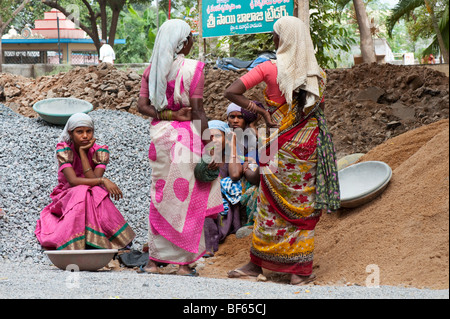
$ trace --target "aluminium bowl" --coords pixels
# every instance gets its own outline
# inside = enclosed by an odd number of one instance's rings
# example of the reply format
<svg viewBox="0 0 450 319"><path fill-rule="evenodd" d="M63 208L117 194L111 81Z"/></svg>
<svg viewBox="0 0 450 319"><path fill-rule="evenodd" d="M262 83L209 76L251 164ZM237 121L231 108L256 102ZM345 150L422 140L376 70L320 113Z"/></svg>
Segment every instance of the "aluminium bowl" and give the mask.
<svg viewBox="0 0 450 319"><path fill-rule="evenodd" d="M65 125L67 121L73 114L78 113L87 113L93 110L93 105L86 101L80 99L72 98L51 98L36 102L33 106L33 110L38 113L41 118L47 122L58 125Z"/></svg>
<svg viewBox="0 0 450 319"><path fill-rule="evenodd" d="M353 208L364 204L371 201L380 195L387 188L392 176L392 169L386 163L379 161L368 161L351 165L339 171L338 170L341 198L341 207Z"/></svg>
<svg viewBox="0 0 450 319"><path fill-rule="evenodd" d="M63 270L86 271L95 271L100 269L107 265L113 259L114 255L118 253L118 249L90 249L88 250L48 250L44 252L55 266Z"/></svg>

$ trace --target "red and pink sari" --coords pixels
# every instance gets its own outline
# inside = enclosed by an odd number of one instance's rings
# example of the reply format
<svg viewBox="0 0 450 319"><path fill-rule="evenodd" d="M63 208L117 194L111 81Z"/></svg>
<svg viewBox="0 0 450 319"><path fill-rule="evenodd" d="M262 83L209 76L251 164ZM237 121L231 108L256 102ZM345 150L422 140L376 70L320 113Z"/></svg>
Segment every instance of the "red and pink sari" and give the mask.
<svg viewBox="0 0 450 319"><path fill-rule="evenodd" d="M71 187L67 181L62 171L66 167L72 166L78 177L84 177L81 161L72 144L58 143L56 150L56 156L59 164L58 177L58 184L50 195L53 202L44 208L37 223L35 233L43 249L72 250L80 250L88 248L117 249L124 248L135 238L135 234L111 200L107 191L99 186L92 187L85 185ZM87 154L92 168L97 166L105 168L109 160L109 151L107 145L101 146L94 144Z"/></svg>

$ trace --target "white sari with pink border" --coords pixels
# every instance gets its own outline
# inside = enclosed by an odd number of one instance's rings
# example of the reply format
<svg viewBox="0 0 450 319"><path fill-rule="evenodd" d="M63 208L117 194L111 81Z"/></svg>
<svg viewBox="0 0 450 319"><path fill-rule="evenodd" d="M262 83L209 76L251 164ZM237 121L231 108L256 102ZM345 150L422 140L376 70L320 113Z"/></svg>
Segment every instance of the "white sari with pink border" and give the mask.
<svg viewBox="0 0 450 319"><path fill-rule="evenodd" d="M185 265L193 262L202 257L205 251L204 224L205 217L214 217L223 210L222 198L219 179L209 183L197 181L194 176L194 167L200 162L203 146L200 135L199 127L195 126L193 122L161 121L153 119L151 123L150 132L151 142L149 150L149 157L152 170L151 179L151 201L149 219L149 258L155 261ZM168 80L167 95L169 104L168 108L174 110L189 106L189 98L195 90L203 71L203 63L180 56L175 60Z"/></svg>

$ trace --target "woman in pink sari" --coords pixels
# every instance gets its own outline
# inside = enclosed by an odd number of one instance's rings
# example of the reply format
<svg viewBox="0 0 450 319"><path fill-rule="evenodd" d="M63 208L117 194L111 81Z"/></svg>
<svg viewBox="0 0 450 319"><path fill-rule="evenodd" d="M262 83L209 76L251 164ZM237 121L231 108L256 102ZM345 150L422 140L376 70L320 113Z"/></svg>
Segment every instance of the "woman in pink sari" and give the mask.
<svg viewBox="0 0 450 319"><path fill-rule="evenodd" d="M109 161L109 151L106 145L102 146L95 144L93 120L87 114L77 113L70 117L56 147L56 158L59 166L58 173L58 184L50 195L53 202L43 209L37 222L35 233L43 249L72 250L80 250L89 248L110 249L116 249L123 248L130 244L136 235L111 200L110 195L117 200L122 198L122 193L116 184L103 176L104 172Z"/></svg>
<svg viewBox="0 0 450 319"><path fill-rule="evenodd" d="M194 170L201 158L205 143L209 142L210 138L203 138L203 132L209 127L203 105L204 64L198 61L185 58L192 48L193 42L191 30L188 24L181 20L174 19L165 22L160 28L156 40L149 68L144 72L138 106L141 113L151 117L149 157L152 169L151 180L151 201L149 217L149 261L145 267L141 267L141 272L158 273L157 262L179 264L178 275L196 276L195 269L190 269L189 265L204 255L206 249L204 230L204 218L217 216L223 209L219 178L211 182L202 182L195 179Z"/></svg>

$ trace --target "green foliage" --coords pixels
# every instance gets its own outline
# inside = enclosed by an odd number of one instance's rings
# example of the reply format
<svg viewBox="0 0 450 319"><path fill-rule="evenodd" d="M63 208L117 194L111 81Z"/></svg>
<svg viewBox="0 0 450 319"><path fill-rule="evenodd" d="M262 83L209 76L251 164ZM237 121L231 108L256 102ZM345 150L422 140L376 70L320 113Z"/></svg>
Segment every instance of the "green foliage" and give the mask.
<svg viewBox="0 0 450 319"><path fill-rule="evenodd" d="M393 28L398 21L403 18L408 18L410 17L412 12L417 8L426 4L423 0L400 0L399 2L393 10L391 15L388 19L387 22L387 26L390 37L391 36Z"/></svg>
<svg viewBox="0 0 450 319"><path fill-rule="evenodd" d="M122 11L119 21L117 33L117 37L125 39L127 44L123 45L116 45L116 51L117 63L141 63L149 61L156 37L157 31L157 20L155 8L150 7L140 12L136 11L131 5L128 5L126 11ZM165 12L161 10L159 13L159 20L160 24L166 21L167 17Z"/></svg>
<svg viewBox="0 0 450 319"><path fill-rule="evenodd" d="M437 55L440 50L435 30L433 28L432 18L426 7L424 0L400 0L393 10L392 13L387 20L387 28L390 36L392 37L394 26L402 20L406 21L408 32L411 37L412 41L416 41L421 38L427 39L432 38L432 42L426 49L419 53L422 57L431 53ZM445 47L449 50L449 25L448 21L449 17L449 0L429 0L430 4L433 8L434 13L439 22L439 29L443 37Z"/></svg>
<svg viewBox="0 0 450 319"><path fill-rule="evenodd" d="M218 45L222 45L228 42L230 46L230 56L232 56L244 60L252 60L256 58L261 52L274 50L273 37L272 33L262 33L260 34L239 35L227 37L224 38L229 38L222 40Z"/></svg>
<svg viewBox="0 0 450 319"><path fill-rule="evenodd" d="M4 28L3 32L7 33L8 29L6 24L9 20L9 19L13 18L13 22L15 17L13 17L13 15L15 11L18 7L22 5L25 0L0 0L0 27ZM20 11L22 12L15 13L18 15L25 10ZM18 25L15 25L16 29L17 29ZM2 35L3 34L0 34L0 39Z"/></svg>
<svg viewBox="0 0 450 319"><path fill-rule="evenodd" d="M440 31L441 31L444 42L445 47L449 50L449 7L448 0L447 1L447 3L440 19L439 26ZM441 51L439 45L436 34L433 37L433 42L426 48L421 52L421 56L426 56L430 54L438 55L436 54Z"/></svg>
<svg viewBox="0 0 450 319"><path fill-rule="evenodd" d="M338 51L347 52L351 51L352 46L356 44L357 35L352 30L351 26L340 24L341 12L336 9L336 2L332 0L312 0L310 4L311 13L310 16L311 36L316 46L316 56L319 63L322 67L331 67L335 68L342 60L340 55L333 56L328 53L331 51Z"/></svg>

